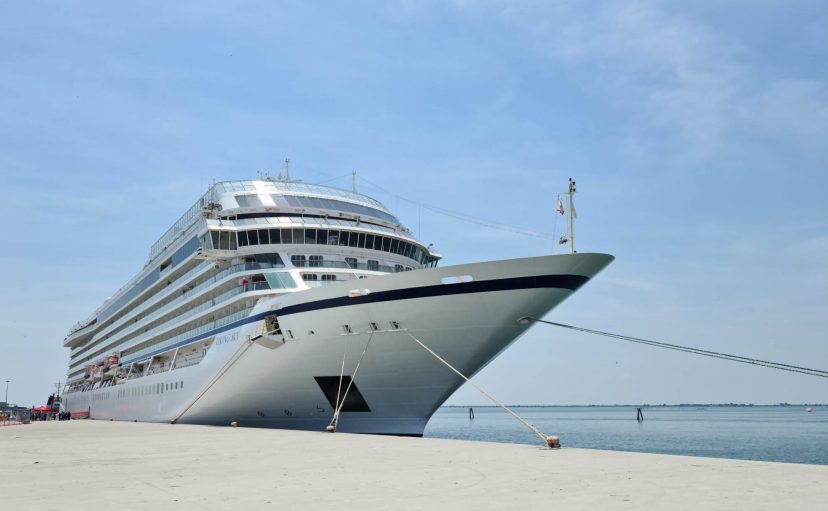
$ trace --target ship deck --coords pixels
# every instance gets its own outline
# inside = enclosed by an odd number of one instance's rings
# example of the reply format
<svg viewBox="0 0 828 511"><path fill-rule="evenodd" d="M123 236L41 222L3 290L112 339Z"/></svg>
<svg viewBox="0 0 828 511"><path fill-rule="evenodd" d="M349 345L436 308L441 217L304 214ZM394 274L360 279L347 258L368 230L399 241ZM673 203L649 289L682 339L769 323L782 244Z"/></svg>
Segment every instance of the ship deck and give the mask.
<svg viewBox="0 0 828 511"><path fill-rule="evenodd" d="M390 509L816 509L828 502L828 466L819 466L574 449L551 450L532 446L464 441L239 428L94 421L36 423L0 429L0 472L4 505L10 509L87 509L104 503L119 510L142 509Z"/></svg>

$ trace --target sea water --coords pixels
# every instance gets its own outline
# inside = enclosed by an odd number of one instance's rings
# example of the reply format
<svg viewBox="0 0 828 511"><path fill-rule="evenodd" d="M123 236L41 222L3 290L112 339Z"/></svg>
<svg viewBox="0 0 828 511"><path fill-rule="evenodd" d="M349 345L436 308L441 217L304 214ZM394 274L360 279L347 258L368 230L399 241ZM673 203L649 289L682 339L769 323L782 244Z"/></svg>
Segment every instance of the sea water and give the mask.
<svg viewBox="0 0 828 511"><path fill-rule="evenodd" d="M562 446L653 453L814 464L828 464L828 406L813 406L809 413L804 406L660 406L642 407L644 421L636 421L636 407L573 406L569 407L515 407L514 411L548 435L560 436ZM469 407L442 407L433 415L425 430L425 437L477 440L513 443L541 444L541 440L523 424L498 407L473 407L474 419L469 419Z"/></svg>

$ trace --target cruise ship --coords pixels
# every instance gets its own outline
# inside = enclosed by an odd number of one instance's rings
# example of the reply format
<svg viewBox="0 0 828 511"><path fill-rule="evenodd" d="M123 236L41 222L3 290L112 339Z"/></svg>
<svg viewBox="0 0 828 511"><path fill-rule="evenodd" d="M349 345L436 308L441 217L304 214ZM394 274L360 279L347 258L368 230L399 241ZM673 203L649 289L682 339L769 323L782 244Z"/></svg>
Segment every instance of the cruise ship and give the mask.
<svg viewBox="0 0 828 511"><path fill-rule="evenodd" d="M438 267L441 256L429 245L422 244L381 202L354 191L278 178L214 183L151 247L147 263L133 278L86 319L72 327L63 343L70 351L67 383L62 393L62 407L73 416L109 420L185 423L319 430L421 436L430 416L465 381L435 356L467 377L474 375L532 326L528 318L541 318L609 264L614 257L605 254L574 253Z"/></svg>

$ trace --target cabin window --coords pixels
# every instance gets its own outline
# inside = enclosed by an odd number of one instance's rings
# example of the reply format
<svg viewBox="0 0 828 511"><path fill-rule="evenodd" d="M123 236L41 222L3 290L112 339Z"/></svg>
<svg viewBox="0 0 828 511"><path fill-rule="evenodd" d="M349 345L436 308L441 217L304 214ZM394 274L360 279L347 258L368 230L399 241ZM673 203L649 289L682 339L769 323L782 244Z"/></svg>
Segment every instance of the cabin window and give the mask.
<svg viewBox="0 0 828 511"><path fill-rule="evenodd" d="M302 275L302 279L306 281L315 281L319 280L318 275L314 274L304 273Z"/></svg>
<svg viewBox="0 0 828 511"><path fill-rule="evenodd" d="M259 229L258 232L259 242L264 245L266 244L270 244L268 229Z"/></svg>
<svg viewBox="0 0 828 511"><path fill-rule="evenodd" d="M292 255L291 257L291 261L293 265L298 267L302 267L306 266L305 261L306 263L306 257L303 255Z"/></svg>
<svg viewBox="0 0 828 511"><path fill-rule="evenodd" d="M382 250L388 252L390 249L390 244L391 242L390 238L384 237L382 239Z"/></svg>
<svg viewBox="0 0 828 511"><path fill-rule="evenodd" d="M254 230L252 230L247 232L248 234L248 240L250 245L257 245L259 244L258 231Z"/></svg>
<svg viewBox="0 0 828 511"><path fill-rule="evenodd" d="M322 274L321 276L321 280L324 281L336 281L336 275L334 274Z"/></svg>
<svg viewBox="0 0 828 511"><path fill-rule="evenodd" d="M348 246L349 235L349 231L340 231L339 238L339 246Z"/></svg>
<svg viewBox="0 0 828 511"><path fill-rule="evenodd" d="M281 243L280 229L269 229L269 235L270 243L273 244L277 244Z"/></svg>
<svg viewBox="0 0 828 511"><path fill-rule="evenodd" d="M328 230L326 229L318 229L317 232L317 244L325 245L328 244Z"/></svg>
<svg viewBox="0 0 828 511"><path fill-rule="evenodd" d="M305 242L304 229L293 229L293 243L296 244L304 244Z"/></svg>
<svg viewBox="0 0 828 511"><path fill-rule="evenodd" d="M305 243L308 244L316 244L316 229L306 229L305 232Z"/></svg>
<svg viewBox="0 0 828 511"><path fill-rule="evenodd" d="M357 258L349 257L345 257L345 261L349 268L356 269L357 267Z"/></svg>
<svg viewBox="0 0 828 511"><path fill-rule="evenodd" d="M292 229L282 229L281 232L281 237L282 243L286 244L290 244L293 243L292 233Z"/></svg>
<svg viewBox="0 0 828 511"><path fill-rule="evenodd" d="M371 259L367 260L367 269L373 271L379 271L379 262L376 260L369 260Z"/></svg>
<svg viewBox="0 0 828 511"><path fill-rule="evenodd" d="M395 272L402 272L404 269L403 265L399 264L395 264Z"/></svg>
<svg viewBox="0 0 828 511"><path fill-rule="evenodd" d="M312 267L321 267L323 264L323 256L319 255L310 255L309 258L309 266Z"/></svg>
<svg viewBox="0 0 828 511"><path fill-rule="evenodd" d="M365 237L365 243L364 248L373 249L374 247L374 240L375 236L371 234L366 234Z"/></svg>
<svg viewBox="0 0 828 511"><path fill-rule="evenodd" d="M237 233L238 235L238 245L241 246L248 246L248 238L247 233L246 231L242 231Z"/></svg>

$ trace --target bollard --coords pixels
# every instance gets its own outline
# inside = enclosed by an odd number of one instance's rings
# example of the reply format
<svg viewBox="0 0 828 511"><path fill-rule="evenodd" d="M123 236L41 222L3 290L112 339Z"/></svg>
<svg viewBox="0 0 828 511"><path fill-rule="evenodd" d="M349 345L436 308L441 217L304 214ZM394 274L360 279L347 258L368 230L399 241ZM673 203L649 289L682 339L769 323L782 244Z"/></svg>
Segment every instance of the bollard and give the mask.
<svg viewBox="0 0 828 511"><path fill-rule="evenodd" d="M551 435L553 436L548 436L546 437L546 441L549 447L553 449L558 449L560 448L560 444L559 437L557 436Z"/></svg>

